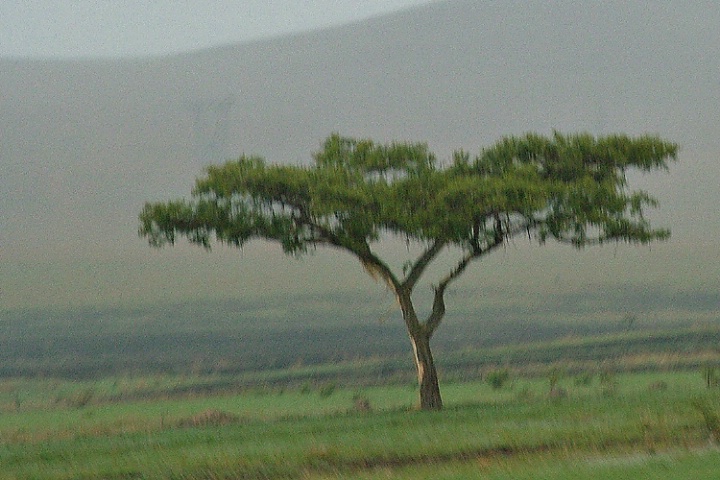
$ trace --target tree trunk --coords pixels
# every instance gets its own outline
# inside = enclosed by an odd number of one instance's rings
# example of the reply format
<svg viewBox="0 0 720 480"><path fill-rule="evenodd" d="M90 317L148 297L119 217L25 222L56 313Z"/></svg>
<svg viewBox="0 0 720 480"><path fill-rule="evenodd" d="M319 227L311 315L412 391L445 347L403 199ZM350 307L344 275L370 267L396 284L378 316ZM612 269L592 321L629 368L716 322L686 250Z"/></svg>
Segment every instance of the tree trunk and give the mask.
<svg viewBox="0 0 720 480"><path fill-rule="evenodd" d="M420 408L423 410L438 410L442 409L442 402L436 369L430 347L430 336L422 332L411 336L411 340L413 348L418 375L418 379L420 391Z"/></svg>

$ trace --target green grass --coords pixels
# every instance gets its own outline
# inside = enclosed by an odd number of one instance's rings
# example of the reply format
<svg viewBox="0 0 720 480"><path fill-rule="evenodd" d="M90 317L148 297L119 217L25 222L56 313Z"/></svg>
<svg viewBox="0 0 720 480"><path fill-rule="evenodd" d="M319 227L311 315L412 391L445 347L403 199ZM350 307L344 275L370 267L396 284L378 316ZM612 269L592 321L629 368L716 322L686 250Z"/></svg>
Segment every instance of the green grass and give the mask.
<svg viewBox="0 0 720 480"><path fill-rule="evenodd" d="M483 478L572 478L613 478L623 468L632 467L640 478L649 478L667 465L701 473L720 461L715 450L694 450L707 445L709 433L702 416L692 404L700 399L720 410L720 394L707 389L699 372L626 374L576 384L574 376L561 377L558 384L568 391L565 398L550 399L548 378L513 378L499 391L482 382L450 383L443 390L447 407L443 412L422 412L414 410L416 390L408 385L368 387L361 390L374 410L362 413L351 410L356 389L337 388L329 395L321 395L320 388L280 391L256 390L237 395L185 397L116 403L90 403L81 407L60 403L54 405L28 404L17 411L7 408L0 415L0 478L16 479L140 478L389 478L469 478L483 471ZM206 411L226 412L236 417L230 424L180 428L180 421ZM118 388L114 383L102 383L95 390ZM67 394L73 393L70 385L64 385ZM35 388L42 392L40 380Z"/></svg>
<svg viewBox="0 0 720 480"><path fill-rule="evenodd" d="M464 480L471 479L494 480L574 480L578 479L589 480L689 480L715 478L720 467L720 452L716 447L692 451L679 451L660 454L610 454L601 456L593 455L569 456L526 455L519 458L480 458L468 461L437 465L427 465L397 469L379 468L371 472L367 472L321 476L317 480L335 480L346 479L369 480L392 478L396 480Z"/></svg>

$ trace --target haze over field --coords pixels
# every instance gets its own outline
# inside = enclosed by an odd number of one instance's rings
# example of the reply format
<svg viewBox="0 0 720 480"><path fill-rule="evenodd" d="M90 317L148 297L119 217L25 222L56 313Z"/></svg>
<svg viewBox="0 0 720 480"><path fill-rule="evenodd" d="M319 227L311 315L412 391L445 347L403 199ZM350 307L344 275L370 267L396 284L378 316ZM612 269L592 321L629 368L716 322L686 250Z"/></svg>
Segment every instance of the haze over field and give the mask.
<svg viewBox="0 0 720 480"><path fill-rule="evenodd" d="M381 140L426 141L443 160L459 147L474 152L508 134L587 131L593 133L657 134L681 145L680 161L668 173L633 179L661 199L661 208L651 214L656 225L673 229L671 241L651 247L608 247L578 252L566 247L516 243L470 270L459 288L482 292L504 286L520 293L526 288L554 293L631 285L666 291L717 295L720 288L720 257L716 243L720 230L720 161L720 11L714 1L643 3L628 2L518 1L504 2L454 0L434 3L344 26L163 57L90 60L30 60L0 57L0 310L52 307L147 305L166 302L257 297L332 290L378 291L352 259L326 250L299 261L285 259L277 246L254 243L241 252L220 248L211 253L185 246L155 251L137 236L137 216L145 201L186 196L203 167L248 153L285 163L305 163L330 132Z"/></svg>

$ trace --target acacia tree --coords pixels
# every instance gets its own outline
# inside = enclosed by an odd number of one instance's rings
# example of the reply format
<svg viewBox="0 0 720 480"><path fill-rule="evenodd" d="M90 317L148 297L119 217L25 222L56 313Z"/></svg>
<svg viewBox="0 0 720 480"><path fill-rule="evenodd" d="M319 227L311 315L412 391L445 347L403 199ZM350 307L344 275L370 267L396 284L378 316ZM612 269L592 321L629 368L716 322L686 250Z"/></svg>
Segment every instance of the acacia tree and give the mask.
<svg viewBox="0 0 720 480"><path fill-rule="evenodd" d="M612 241L645 243L669 237L669 231L653 229L643 215L645 207L657 204L645 191L629 191L625 173L632 168L647 171L663 168L676 157L677 146L653 136L631 137L616 135L597 138L588 134L564 135L557 133L549 137L534 134L505 138L473 158L465 151L454 152L452 161L441 165L425 144L393 143L388 145L331 135L310 166L267 165L262 158L249 156L218 166L208 167L205 176L197 180L190 200L146 204L140 216L140 233L154 246L173 244L179 236L207 248L215 241L240 247L253 237L279 242L286 254L300 255L321 244L337 248L356 256L369 274L385 283L396 297L413 348L422 409L441 409L442 401L429 341L445 316L445 291L474 262L520 234L542 243L551 238L578 247ZM433 286L434 293L431 310L422 319L414 307L412 293L428 267L445 249L457 255L456 263ZM419 245L419 255L398 272L377 254L377 243L394 234Z"/></svg>

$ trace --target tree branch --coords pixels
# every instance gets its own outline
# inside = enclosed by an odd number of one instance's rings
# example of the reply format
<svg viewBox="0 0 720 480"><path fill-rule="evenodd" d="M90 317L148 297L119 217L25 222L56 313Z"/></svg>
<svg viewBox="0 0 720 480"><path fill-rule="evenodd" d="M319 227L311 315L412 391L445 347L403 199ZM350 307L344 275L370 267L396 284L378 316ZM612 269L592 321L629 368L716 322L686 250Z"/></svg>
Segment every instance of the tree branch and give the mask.
<svg viewBox="0 0 720 480"><path fill-rule="evenodd" d="M434 289L434 298L431 313L424 325L424 327L430 336L438 328L444 316L445 312L444 294L448 285L463 273L472 261L487 254L498 247L504 244L505 240L521 232L525 231L528 227L527 223L518 224L514 226L507 224L502 229L502 223L497 216L496 230L493 239L482 248L474 246L440 282Z"/></svg>
<svg viewBox="0 0 720 480"><path fill-rule="evenodd" d="M397 296L402 288L400 282L387 265L374 254L366 244L366 249L361 252L357 252L351 249L347 249L357 256L367 273L374 279L382 279L390 289Z"/></svg>
<svg viewBox="0 0 720 480"><path fill-rule="evenodd" d="M326 244L348 252L357 257L360 262L368 274L375 280L381 280L397 295L401 287L401 283L386 264L378 257L373 253L366 241L351 241L343 239L330 230L313 223L311 223L307 226L320 235L309 240L313 243L318 244Z"/></svg>
<svg viewBox="0 0 720 480"><path fill-rule="evenodd" d="M427 248L414 264L400 287L409 292L412 291L415 285L433 259L435 258L440 251L447 243L441 240L436 240L431 246Z"/></svg>

